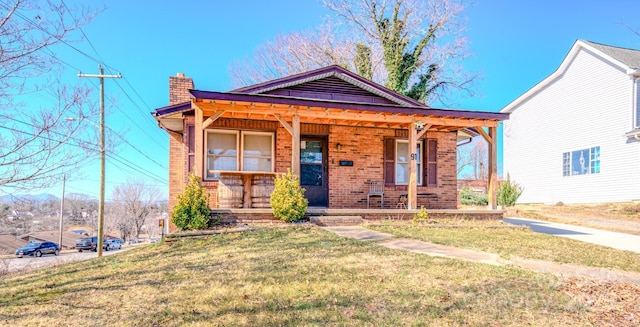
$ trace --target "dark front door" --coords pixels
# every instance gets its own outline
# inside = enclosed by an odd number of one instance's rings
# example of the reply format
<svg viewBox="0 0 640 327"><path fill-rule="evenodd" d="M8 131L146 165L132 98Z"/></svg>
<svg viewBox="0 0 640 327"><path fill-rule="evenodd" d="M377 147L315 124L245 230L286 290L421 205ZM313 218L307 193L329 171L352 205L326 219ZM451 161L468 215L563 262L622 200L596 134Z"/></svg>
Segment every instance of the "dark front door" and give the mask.
<svg viewBox="0 0 640 327"><path fill-rule="evenodd" d="M310 137L302 137L300 149L300 184L305 190L305 196L309 202L309 206L324 207L328 207L328 191L327 168L327 142L326 138Z"/></svg>

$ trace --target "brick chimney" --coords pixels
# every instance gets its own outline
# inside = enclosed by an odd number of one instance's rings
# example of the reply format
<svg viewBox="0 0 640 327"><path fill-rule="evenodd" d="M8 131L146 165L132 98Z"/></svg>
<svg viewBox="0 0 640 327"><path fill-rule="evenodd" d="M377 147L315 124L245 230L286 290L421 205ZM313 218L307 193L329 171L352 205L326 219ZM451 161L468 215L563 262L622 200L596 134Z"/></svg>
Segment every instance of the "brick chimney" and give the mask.
<svg viewBox="0 0 640 327"><path fill-rule="evenodd" d="M172 105L190 101L191 96L189 92L190 89L194 89L194 84L192 78L187 77L182 73L177 73L177 76L169 76L169 105Z"/></svg>

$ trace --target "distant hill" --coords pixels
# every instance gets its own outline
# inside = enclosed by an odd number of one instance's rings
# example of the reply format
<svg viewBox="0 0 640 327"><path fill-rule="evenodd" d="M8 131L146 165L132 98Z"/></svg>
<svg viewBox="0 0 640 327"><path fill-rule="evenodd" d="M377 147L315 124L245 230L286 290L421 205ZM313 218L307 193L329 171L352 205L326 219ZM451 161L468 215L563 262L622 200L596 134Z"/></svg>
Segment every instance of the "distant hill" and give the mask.
<svg viewBox="0 0 640 327"><path fill-rule="evenodd" d="M60 199L53 195L46 193L41 193L33 195L29 194L24 194L8 195L0 196L0 202L10 204L20 201L31 201L39 203L48 201L52 200L56 201Z"/></svg>

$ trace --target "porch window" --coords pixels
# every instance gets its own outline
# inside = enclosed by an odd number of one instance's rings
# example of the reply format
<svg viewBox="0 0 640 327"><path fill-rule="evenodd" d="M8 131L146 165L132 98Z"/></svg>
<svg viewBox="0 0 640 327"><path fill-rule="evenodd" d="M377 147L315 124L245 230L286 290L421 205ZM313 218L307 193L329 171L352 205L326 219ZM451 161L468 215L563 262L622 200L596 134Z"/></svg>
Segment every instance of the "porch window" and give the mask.
<svg viewBox="0 0 640 327"><path fill-rule="evenodd" d="M273 133L241 131L223 130L213 130L207 131L206 144L206 163L207 171L206 175L208 179L214 179L218 177L217 173L221 171L227 171L231 172L240 171L257 171L272 172L273 168L274 140Z"/></svg>
<svg viewBox="0 0 640 327"><path fill-rule="evenodd" d="M272 161L273 151L273 133L245 132L242 133L243 139L243 160L242 171L256 171L269 172L273 171Z"/></svg>
<svg viewBox="0 0 640 327"><path fill-rule="evenodd" d="M409 171L410 158L408 139L385 138L384 143L384 178L386 186L403 185L408 185L409 179ZM433 187L437 186L437 139L419 140L416 144L415 157L417 185L424 185Z"/></svg>
<svg viewBox="0 0 640 327"><path fill-rule="evenodd" d="M396 152L395 156L396 160L396 174L395 185L408 185L409 181L409 165L411 161L411 155L409 152L409 147L408 140L396 140ZM422 142L418 141L416 144L415 158L417 179L417 185L422 185Z"/></svg>
<svg viewBox="0 0 640 327"><path fill-rule="evenodd" d="M563 176L570 176L600 173L600 146L569 152L563 152Z"/></svg>

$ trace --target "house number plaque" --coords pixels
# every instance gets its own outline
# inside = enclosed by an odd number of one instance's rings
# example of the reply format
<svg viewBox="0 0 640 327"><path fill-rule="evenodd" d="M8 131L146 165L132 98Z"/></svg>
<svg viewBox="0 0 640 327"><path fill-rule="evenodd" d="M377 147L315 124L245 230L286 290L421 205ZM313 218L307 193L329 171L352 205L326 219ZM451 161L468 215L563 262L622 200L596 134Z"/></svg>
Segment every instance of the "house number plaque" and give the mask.
<svg viewBox="0 0 640 327"><path fill-rule="evenodd" d="M410 157L412 161L413 160L417 160L417 158L418 158L416 153L411 153Z"/></svg>

